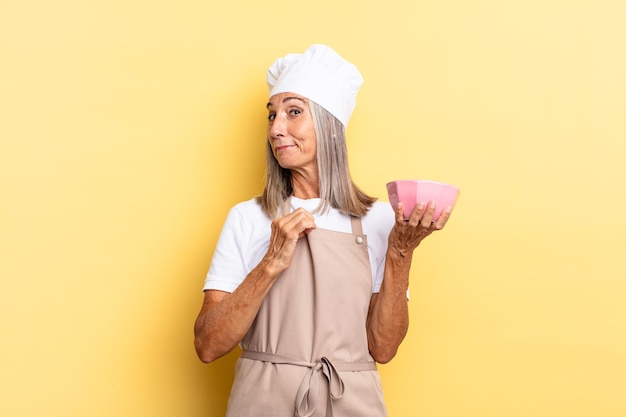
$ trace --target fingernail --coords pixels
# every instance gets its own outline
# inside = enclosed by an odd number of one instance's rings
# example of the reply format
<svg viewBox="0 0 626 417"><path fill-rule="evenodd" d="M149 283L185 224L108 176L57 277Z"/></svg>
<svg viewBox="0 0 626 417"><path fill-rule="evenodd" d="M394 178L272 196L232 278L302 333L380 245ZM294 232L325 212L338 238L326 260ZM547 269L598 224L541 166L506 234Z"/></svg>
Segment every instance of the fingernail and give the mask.
<svg viewBox="0 0 626 417"><path fill-rule="evenodd" d="M429 203L429 207L431 208L435 208L436 204L434 200L431 200Z"/></svg>
<svg viewBox="0 0 626 417"><path fill-rule="evenodd" d="M421 210L424 208L424 204L423 202L419 202L417 206L418 209Z"/></svg>

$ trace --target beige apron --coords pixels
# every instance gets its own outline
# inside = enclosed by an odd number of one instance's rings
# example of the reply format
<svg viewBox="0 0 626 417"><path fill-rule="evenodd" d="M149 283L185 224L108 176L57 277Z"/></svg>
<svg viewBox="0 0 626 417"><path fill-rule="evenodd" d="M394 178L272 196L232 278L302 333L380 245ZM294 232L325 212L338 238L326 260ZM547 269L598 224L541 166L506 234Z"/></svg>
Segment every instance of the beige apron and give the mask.
<svg viewBox="0 0 626 417"><path fill-rule="evenodd" d="M387 415L376 365L368 351L366 322L371 294L371 273L366 238L363 234L360 218L351 217L352 234L320 229L313 230L298 242L291 266L277 279L264 301L252 326L242 341L243 352L236 365L235 378L228 404L227 417L382 417Z"/></svg>

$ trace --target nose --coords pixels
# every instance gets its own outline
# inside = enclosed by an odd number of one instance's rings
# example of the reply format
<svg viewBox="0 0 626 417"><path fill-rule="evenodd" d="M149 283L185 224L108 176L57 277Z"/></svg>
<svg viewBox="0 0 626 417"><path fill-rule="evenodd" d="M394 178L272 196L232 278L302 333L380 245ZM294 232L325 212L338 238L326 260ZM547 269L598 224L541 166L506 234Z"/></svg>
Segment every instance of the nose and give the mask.
<svg viewBox="0 0 626 417"><path fill-rule="evenodd" d="M286 132L286 122L285 118L280 116L280 114L276 114L274 120L271 121L269 127L269 133L270 137L274 138L279 137L283 137Z"/></svg>

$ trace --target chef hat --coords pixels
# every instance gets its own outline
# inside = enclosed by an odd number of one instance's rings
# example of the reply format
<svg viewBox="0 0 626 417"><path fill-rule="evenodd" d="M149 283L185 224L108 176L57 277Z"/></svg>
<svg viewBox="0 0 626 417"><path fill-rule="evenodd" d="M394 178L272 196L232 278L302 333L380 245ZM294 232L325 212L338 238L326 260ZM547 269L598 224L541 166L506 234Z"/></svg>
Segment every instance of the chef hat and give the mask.
<svg viewBox="0 0 626 417"><path fill-rule="evenodd" d="M356 96L363 81L361 74L355 66L347 61L326 45L317 44L311 46L302 54L289 54L276 60L268 70L267 81L270 93L270 97L279 93L290 92L301 95L315 102L331 113L346 127L356 104Z"/></svg>

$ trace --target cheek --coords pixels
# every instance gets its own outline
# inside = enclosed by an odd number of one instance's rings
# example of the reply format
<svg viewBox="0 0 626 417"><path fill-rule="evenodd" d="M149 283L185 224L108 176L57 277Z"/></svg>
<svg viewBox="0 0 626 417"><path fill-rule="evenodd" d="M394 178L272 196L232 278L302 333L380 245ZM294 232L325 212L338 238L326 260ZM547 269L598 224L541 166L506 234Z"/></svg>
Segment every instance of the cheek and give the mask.
<svg viewBox="0 0 626 417"><path fill-rule="evenodd" d="M308 146L310 146L315 147L316 141L316 134L314 128L312 124L308 124L305 126L303 126L300 132L301 133L301 137L304 138Z"/></svg>

